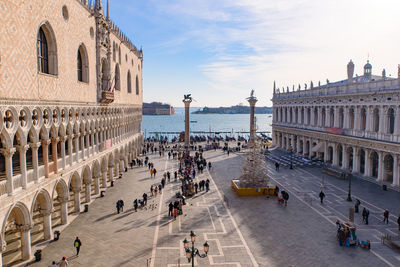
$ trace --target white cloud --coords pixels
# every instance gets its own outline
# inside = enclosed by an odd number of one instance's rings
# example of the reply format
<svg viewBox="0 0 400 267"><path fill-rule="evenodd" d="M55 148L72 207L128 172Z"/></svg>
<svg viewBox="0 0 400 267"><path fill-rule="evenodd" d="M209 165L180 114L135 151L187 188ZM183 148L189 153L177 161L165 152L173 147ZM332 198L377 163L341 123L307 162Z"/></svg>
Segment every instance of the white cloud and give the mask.
<svg viewBox="0 0 400 267"><path fill-rule="evenodd" d="M199 68L205 75L210 91L217 95L228 92L235 92L231 97L234 104L242 101L241 97L253 88L259 98L270 99L272 95L272 84L275 79L279 87L295 85L309 83L312 79L316 85L318 80L325 81L327 77L332 81L345 78L345 67L350 58L356 63L356 73L360 73L368 54L374 67L373 71L378 74L385 66L388 73L397 74L396 66L400 61L400 54L397 50L400 45L400 36L397 29L400 24L400 16L397 14L400 6L400 1L392 0L371 1L365 0L337 0L333 1L323 0L239 0L235 1L225 0L176 0L163 2L154 1L158 11L178 19L187 30L181 31L179 35L170 37L179 40L182 47L191 42L204 51L205 55L213 55L205 59L206 63L199 64ZM204 102L211 101L211 105L218 105L220 99L210 100L204 96Z"/></svg>

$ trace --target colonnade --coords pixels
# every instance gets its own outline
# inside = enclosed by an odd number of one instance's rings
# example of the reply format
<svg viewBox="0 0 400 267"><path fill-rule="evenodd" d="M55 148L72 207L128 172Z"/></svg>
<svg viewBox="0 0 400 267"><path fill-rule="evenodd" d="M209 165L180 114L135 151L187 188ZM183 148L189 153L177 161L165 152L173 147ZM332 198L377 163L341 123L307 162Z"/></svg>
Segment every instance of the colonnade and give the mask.
<svg viewBox="0 0 400 267"><path fill-rule="evenodd" d="M324 138L324 136L316 137L317 134L301 135L293 133L288 133L290 130L284 132L275 130L273 132L273 139L274 145L286 150L291 150L295 153L311 159L318 159L337 168L352 172L359 175L376 179L379 182L386 183L392 186L400 186L399 163L399 159L400 153L394 152L399 150L393 149L393 151L379 149L379 146L371 148L360 145L353 145L351 140L346 140L346 136L334 138L337 140L329 140L333 138Z"/></svg>

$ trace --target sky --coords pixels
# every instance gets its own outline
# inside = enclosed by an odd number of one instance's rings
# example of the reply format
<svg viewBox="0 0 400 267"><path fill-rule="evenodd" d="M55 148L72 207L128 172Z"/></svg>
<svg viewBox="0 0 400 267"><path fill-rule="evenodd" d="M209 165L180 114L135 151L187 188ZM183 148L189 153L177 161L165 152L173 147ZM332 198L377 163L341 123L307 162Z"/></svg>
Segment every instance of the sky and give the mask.
<svg viewBox="0 0 400 267"><path fill-rule="evenodd" d="M271 106L274 80L278 88L295 86L313 83L342 80L347 77L346 65L351 58L355 65L355 74L362 75L364 65L368 59L372 65L372 73L380 76L384 67L388 76L397 77L397 67L400 62L400 14L400 0L217 0L110 0L110 17L138 48L142 47L144 53L143 72L143 102L159 101L182 107L183 94L191 93L195 101L191 106L204 107L229 106L241 103L247 104L246 98L253 88L258 99L257 106ZM102 7L106 7L105 0Z"/></svg>

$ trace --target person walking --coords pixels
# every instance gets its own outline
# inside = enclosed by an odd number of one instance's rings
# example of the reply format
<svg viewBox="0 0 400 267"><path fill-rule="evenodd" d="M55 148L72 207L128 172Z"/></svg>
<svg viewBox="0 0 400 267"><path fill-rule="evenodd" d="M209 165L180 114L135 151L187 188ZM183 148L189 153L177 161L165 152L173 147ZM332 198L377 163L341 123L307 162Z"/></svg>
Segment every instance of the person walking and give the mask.
<svg viewBox="0 0 400 267"><path fill-rule="evenodd" d="M157 197L158 192L158 188L156 185L154 191L154 196Z"/></svg>
<svg viewBox="0 0 400 267"><path fill-rule="evenodd" d="M177 171L174 172L174 178L176 182L177 179Z"/></svg>
<svg viewBox="0 0 400 267"><path fill-rule="evenodd" d="M366 215L365 219L366 221L366 225L368 225L369 212L368 208L366 211Z"/></svg>
<svg viewBox="0 0 400 267"><path fill-rule="evenodd" d="M397 220L398 226L398 230L400 231L400 214Z"/></svg>
<svg viewBox="0 0 400 267"><path fill-rule="evenodd" d="M207 179L205 183L206 188L206 192L210 191L209 190L209 180Z"/></svg>
<svg viewBox="0 0 400 267"><path fill-rule="evenodd" d="M169 171L167 171L167 177L169 183L170 181L170 177L171 175Z"/></svg>
<svg viewBox="0 0 400 267"><path fill-rule="evenodd" d="M163 188L161 184L159 184L158 187L159 193L162 194L162 188Z"/></svg>
<svg viewBox="0 0 400 267"><path fill-rule="evenodd" d="M80 251L80 248L82 244L79 238L77 236L74 242L74 246L76 249L76 256L78 256Z"/></svg>
<svg viewBox="0 0 400 267"><path fill-rule="evenodd" d="M121 212L123 212L124 205L124 201L122 199L120 200Z"/></svg>
<svg viewBox="0 0 400 267"><path fill-rule="evenodd" d="M194 185L195 189L195 194L199 193L198 192L198 184L197 181Z"/></svg>
<svg viewBox="0 0 400 267"><path fill-rule="evenodd" d="M169 207L169 211L168 216L173 216L173 205L171 201L168 206Z"/></svg>
<svg viewBox="0 0 400 267"><path fill-rule="evenodd" d="M323 200L325 196L324 192L321 190L319 194L319 196L321 204L323 204Z"/></svg>
<svg viewBox="0 0 400 267"><path fill-rule="evenodd" d="M120 205L120 201L118 200L116 203L117 214L121 213L120 212L120 207L121 209Z"/></svg>
<svg viewBox="0 0 400 267"><path fill-rule="evenodd" d="M365 223L366 221L366 214L367 212L365 207L364 206L362 213L363 222Z"/></svg>
<svg viewBox="0 0 400 267"><path fill-rule="evenodd" d="M59 265L55 263L57 262L53 261L52 260L52 264L48 267L58 267Z"/></svg>
<svg viewBox="0 0 400 267"><path fill-rule="evenodd" d="M279 163L277 162L276 161L275 166L276 171L279 171Z"/></svg>
<svg viewBox="0 0 400 267"><path fill-rule="evenodd" d="M178 205L179 211L179 215L182 215L183 213L183 204L181 199L179 202L179 207Z"/></svg>
<svg viewBox="0 0 400 267"><path fill-rule="evenodd" d="M383 222L387 221L385 222L388 224L389 213L388 209L385 209L383 216L384 216Z"/></svg>
<svg viewBox="0 0 400 267"><path fill-rule="evenodd" d="M166 180L164 177L161 181L162 188L166 187L165 186Z"/></svg>
<svg viewBox="0 0 400 267"><path fill-rule="evenodd" d="M137 211L138 205L138 201L136 198L133 203L134 209L136 213Z"/></svg>
<svg viewBox="0 0 400 267"><path fill-rule="evenodd" d="M143 196L143 205L146 206L147 204L147 197L148 197L146 193L144 193Z"/></svg>
<svg viewBox="0 0 400 267"><path fill-rule="evenodd" d="M357 198L355 201L355 213L359 213L359 207L361 203L359 199Z"/></svg>
<svg viewBox="0 0 400 267"><path fill-rule="evenodd" d="M153 168L153 173L154 179L156 176L157 171L156 168Z"/></svg>
<svg viewBox="0 0 400 267"><path fill-rule="evenodd" d="M153 173L153 169L150 169L150 174L152 179Z"/></svg>
<svg viewBox="0 0 400 267"><path fill-rule="evenodd" d="M58 267L67 267L68 266L68 262L66 258L66 256L64 256L58 264Z"/></svg>
<svg viewBox="0 0 400 267"><path fill-rule="evenodd" d="M289 198L289 194L285 191L281 191L281 195L284 201L285 206L287 206L287 203Z"/></svg>

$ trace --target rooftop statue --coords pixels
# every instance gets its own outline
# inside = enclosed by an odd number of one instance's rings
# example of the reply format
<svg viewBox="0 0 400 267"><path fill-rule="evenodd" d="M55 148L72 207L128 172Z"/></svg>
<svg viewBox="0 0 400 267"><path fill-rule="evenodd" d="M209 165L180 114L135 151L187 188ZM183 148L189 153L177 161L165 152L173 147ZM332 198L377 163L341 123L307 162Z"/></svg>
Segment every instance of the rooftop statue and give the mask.
<svg viewBox="0 0 400 267"><path fill-rule="evenodd" d="M186 94L188 95L184 95L184 100L192 100L191 94Z"/></svg>

